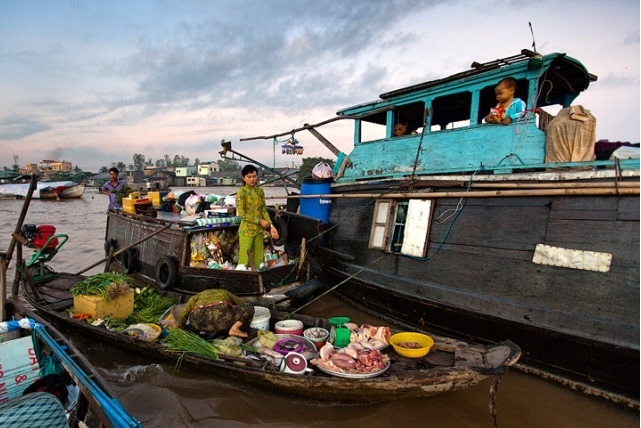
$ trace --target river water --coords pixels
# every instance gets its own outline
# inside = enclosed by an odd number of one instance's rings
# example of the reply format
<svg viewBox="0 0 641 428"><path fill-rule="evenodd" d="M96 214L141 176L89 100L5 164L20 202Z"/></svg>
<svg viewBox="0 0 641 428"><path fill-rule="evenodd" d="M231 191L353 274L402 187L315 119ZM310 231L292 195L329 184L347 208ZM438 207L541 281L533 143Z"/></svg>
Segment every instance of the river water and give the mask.
<svg viewBox="0 0 641 428"><path fill-rule="evenodd" d="M261 426L286 427L449 427L494 427L494 420L489 411L489 379L474 387L432 397L366 405L325 404L277 395L242 384L222 382L202 374L183 370L174 373L173 365L156 363L149 359L133 356L113 348L70 334L70 338L101 372L126 408L147 427L238 427ZM502 378L498 391L497 406L497 422L499 427L639 427L639 412L601 399L587 396L558 385L513 369ZM69 234L69 240L49 264L59 272L78 272L104 257L103 248L107 200L94 189L88 189L82 199L55 201L32 200L24 223L53 224L59 233ZM357 323L369 322L374 325L384 325L381 321L348 306L330 294L307 306L303 313L322 316L346 315ZM22 200L0 200L0 251L6 251L23 205ZM200 193L233 194L238 188L201 188ZM284 195L284 190L267 187L266 194L274 197ZM9 268L7 280L10 289L13 278L13 262ZM87 272L91 274L102 272L103 264ZM270 198L269 203L286 201ZM30 257L30 250L26 248L25 257Z"/></svg>

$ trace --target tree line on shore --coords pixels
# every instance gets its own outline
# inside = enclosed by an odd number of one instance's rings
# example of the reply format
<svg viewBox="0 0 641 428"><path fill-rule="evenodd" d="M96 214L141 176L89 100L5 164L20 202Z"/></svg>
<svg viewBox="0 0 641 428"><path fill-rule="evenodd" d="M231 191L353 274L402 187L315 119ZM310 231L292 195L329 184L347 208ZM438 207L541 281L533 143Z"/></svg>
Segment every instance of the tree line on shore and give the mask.
<svg viewBox="0 0 641 428"><path fill-rule="evenodd" d="M142 170L148 167L175 167L198 166L201 162L197 157L191 165L190 159L180 155L175 155L172 160L171 155L165 154L163 158L159 159L154 162L151 158L147 158L142 154L133 154L132 163L128 164L122 161L113 163L111 166L101 166L99 172L106 172L112 167L117 167L120 171L133 170ZM70 172L52 172L47 176L53 181L70 181L81 182L95 174L95 172L83 171L77 164ZM299 168L299 181L304 177L310 177L312 170L317 163L325 162L333 166L333 160L320 157L302 158L302 163ZM239 170L243 167L235 160L227 159L217 160L217 162L221 171L230 171ZM3 166L4 171L9 171L20 172L18 156L14 155L14 163L10 168Z"/></svg>

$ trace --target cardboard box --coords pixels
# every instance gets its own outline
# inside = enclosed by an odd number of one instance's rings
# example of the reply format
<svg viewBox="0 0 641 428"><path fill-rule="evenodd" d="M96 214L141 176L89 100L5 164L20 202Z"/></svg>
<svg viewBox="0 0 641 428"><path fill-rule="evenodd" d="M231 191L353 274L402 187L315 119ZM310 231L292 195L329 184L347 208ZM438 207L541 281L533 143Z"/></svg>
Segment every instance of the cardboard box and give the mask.
<svg viewBox="0 0 641 428"><path fill-rule="evenodd" d="M147 194L147 198L150 199L154 207L158 207L162 205L160 192L153 191L149 191Z"/></svg>
<svg viewBox="0 0 641 428"><path fill-rule="evenodd" d="M111 300L106 301L101 297L97 295L78 295L74 296L74 308L75 312L89 313L94 318L101 318L107 315L119 318L126 318L133 312L134 306L134 291L132 288L128 293Z"/></svg>

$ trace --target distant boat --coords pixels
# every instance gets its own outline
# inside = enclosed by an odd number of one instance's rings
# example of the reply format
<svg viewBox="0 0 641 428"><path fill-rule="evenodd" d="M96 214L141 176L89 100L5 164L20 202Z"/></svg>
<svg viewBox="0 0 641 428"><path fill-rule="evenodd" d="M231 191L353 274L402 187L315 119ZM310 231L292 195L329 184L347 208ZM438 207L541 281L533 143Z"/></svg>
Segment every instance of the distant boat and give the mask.
<svg viewBox="0 0 641 428"><path fill-rule="evenodd" d="M72 181L58 181L56 182L41 182L37 183L37 187L32 197L36 199L77 199L83 196L85 189L85 185L81 183L77 183ZM29 183L19 183L15 184L8 184L0 185L0 195L13 199L13 197L20 199L27 196L29 187Z"/></svg>

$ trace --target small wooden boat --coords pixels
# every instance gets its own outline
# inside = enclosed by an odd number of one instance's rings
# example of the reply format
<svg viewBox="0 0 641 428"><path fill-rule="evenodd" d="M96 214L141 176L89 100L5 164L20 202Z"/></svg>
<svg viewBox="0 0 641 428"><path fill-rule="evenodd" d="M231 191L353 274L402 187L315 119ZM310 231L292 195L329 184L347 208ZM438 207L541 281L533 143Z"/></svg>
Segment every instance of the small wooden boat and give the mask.
<svg viewBox="0 0 641 428"><path fill-rule="evenodd" d="M117 428L142 427L139 421L129 415L97 371L61 333L45 320L19 303L9 301L5 307L11 321L0 323L0 331L4 331L0 344L0 364L2 368L0 378L0 426L13 427L22 426L75 427L84 426Z"/></svg>
<svg viewBox="0 0 641 428"><path fill-rule="evenodd" d="M106 257L111 253L117 256L108 262L110 270L123 272L140 280L152 283L161 290L174 290L180 293L193 294L209 288L220 288L228 290L239 296L258 298L271 297L275 301L290 299L285 293L290 293L313 279L306 257L305 240L318 234L321 226L318 220L303 229L289 228L282 216L272 210L270 214L281 231L280 245L284 250L278 260L274 260L274 265L254 270L235 270L233 264L228 264L237 248L238 217L225 217L209 218L201 216L182 216L176 213L159 211L155 217L121 211L110 211L107 215L105 246Z"/></svg>
<svg viewBox="0 0 641 428"><path fill-rule="evenodd" d="M39 193L40 199L53 199L57 200L62 199L77 199L82 197L85 191L85 185L81 183L73 183L69 185L64 185L48 186L40 189Z"/></svg>
<svg viewBox="0 0 641 428"><path fill-rule="evenodd" d="M85 184L68 181L59 181L57 182L38 182L31 198L49 200L72 199L77 199L83 196L85 189ZM26 197L30 186L30 183L19 183L15 184L6 184L0 185L0 195L7 197L16 198L20 199Z"/></svg>
<svg viewBox="0 0 641 428"><path fill-rule="evenodd" d="M234 357L219 354L217 359L210 359L193 355L169 352L161 340L151 342L141 341L129 335L110 331L104 327L91 325L85 321L72 318L67 311L74 305L69 289L84 278L78 275L61 273L38 284L26 280L24 290L27 300L50 321L88 337L152 359L178 363L180 368L197 370L213 376L217 379L239 382L276 392L312 400L354 403L376 402L414 397L423 397L473 386L489 376L499 376L518 360L521 348L509 341L487 346L435 337L436 344L425 357L413 359L402 357L389 348L382 351L390 357L390 363L387 369L378 376L352 378L335 376L316 369L303 375L283 373L275 366L265 361ZM307 326L329 326L325 319L293 314L292 318L301 320ZM272 311L270 321L272 331L277 320L285 318L286 314Z"/></svg>

